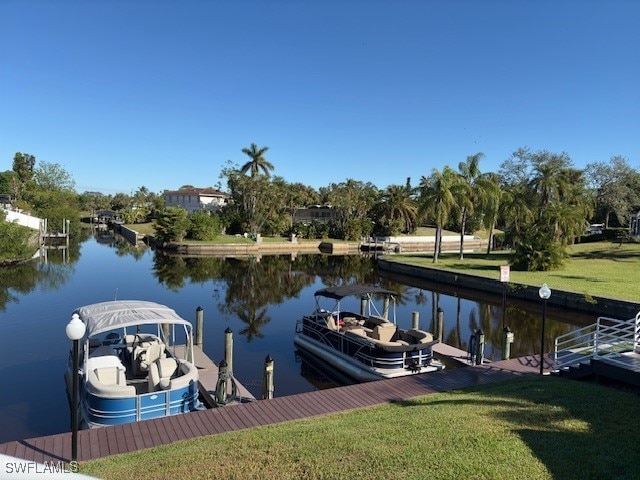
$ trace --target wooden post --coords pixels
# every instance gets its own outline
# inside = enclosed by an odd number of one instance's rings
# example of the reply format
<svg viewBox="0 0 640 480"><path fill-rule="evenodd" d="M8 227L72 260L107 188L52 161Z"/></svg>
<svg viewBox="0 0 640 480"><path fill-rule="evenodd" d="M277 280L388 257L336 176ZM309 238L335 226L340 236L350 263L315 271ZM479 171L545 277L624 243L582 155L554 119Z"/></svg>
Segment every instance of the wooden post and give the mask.
<svg viewBox="0 0 640 480"><path fill-rule="evenodd" d="M262 393L262 399L272 399L274 391L274 362L273 358L269 355L266 356L264 367L264 371Z"/></svg>
<svg viewBox="0 0 640 480"><path fill-rule="evenodd" d="M476 333L476 344L475 361L475 365L482 365L483 361L484 348L485 344L485 339L484 332L479 328Z"/></svg>
<svg viewBox="0 0 640 480"><path fill-rule="evenodd" d="M203 343L203 311L202 307L198 306L196 310L196 320L195 341L195 345L202 347Z"/></svg>
<svg viewBox="0 0 640 480"><path fill-rule="evenodd" d="M412 311L412 329L417 330L419 330L419 313L418 311L414 311L413 313Z"/></svg>
<svg viewBox="0 0 640 480"><path fill-rule="evenodd" d="M383 299L383 318L388 319L389 314L389 310L390 300L388 296Z"/></svg>
<svg viewBox="0 0 640 480"><path fill-rule="evenodd" d="M365 296L361 297L360 314L363 316L367 316L367 309L368 301L367 297L363 297Z"/></svg>
<svg viewBox="0 0 640 480"><path fill-rule="evenodd" d="M227 370L229 373L233 372L232 366L233 350L233 334L231 329L228 326L225 332L225 342L224 351L225 359L227 366Z"/></svg>
<svg viewBox="0 0 640 480"><path fill-rule="evenodd" d="M161 329L163 338L163 342L168 346L170 345L171 335L171 325L169 324L165 323L161 324Z"/></svg>
<svg viewBox="0 0 640 480"><path fill-rule="evenodd" d="M442 343L443 341L444 319L444 314L443 310L439 307L438 306L437 313L437 334L439 342Z"/></svg>
<svg viewBox="0 0 640 480"><path fill-rule="evenodd" d="M510 357L510 352L511 344L514 339L514 335L509 327L504 327L503 331L502 346L502 359L507 361Z"/></svg>

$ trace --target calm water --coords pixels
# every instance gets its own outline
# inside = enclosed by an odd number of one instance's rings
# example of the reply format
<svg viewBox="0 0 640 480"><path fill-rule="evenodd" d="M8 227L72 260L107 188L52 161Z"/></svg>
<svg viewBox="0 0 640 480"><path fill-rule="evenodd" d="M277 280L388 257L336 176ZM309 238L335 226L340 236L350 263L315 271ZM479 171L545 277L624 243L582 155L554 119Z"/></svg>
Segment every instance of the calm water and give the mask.
<svg viewBox="0 0 640 480"><path fill-rule="evenodd" d="M422 328L433 330L434 311L438 306L445 311L445 342L466 350L471 333L482 327L487 339L486 357L500 359L502 325L502 300L500 296L486 296L473 291L461 292L414 279L377 274L374 259L358 256L292 255L255 258L185 258L164 256L144 247L132 247L119 237L105 235L90 238L65 250L48 250L46 259L24 265L0 268L0 344L4 353L0 368L0 442L61 432L69 430L69 412L63 377L70 345L64 332L72 311L80 305L115 299L144 299L168 305L185 318L194 322L196 307L204 308L204 351L217 362L223 358L224 332L228 326L234 333L234 374L256 397L260 396L263 363L269 354L275 359L276 397L332 386L331 382L295 354L293 342L296 319L315 308L313 294L319 288L344 282L376 283L400 293L396 316L401 327L410 327L412 311L419 311ZM507 323L516 334L511 356L539 353L541 324L540 304L508 304ZM590 323L593 319L573 313L569 315L549 309L547 320L547 342L574 327L568 321L578 325Z"/></svg>

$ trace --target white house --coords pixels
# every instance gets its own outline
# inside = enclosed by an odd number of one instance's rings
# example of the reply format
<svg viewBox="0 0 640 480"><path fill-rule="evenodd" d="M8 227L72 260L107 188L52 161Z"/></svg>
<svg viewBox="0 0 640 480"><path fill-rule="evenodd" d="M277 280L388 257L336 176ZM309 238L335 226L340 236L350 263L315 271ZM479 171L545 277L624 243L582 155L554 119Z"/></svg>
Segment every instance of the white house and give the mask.
<svg viewBox="0 0 640 480"><path fill-rule="evenodd" d="M191 187L173 191L165 191L163 195L166 206L171 206L182 207L190 213L196 211L204 210L215 211L220 207L226 204L230 200L230 195L212 188L197 188Z"/></svg>

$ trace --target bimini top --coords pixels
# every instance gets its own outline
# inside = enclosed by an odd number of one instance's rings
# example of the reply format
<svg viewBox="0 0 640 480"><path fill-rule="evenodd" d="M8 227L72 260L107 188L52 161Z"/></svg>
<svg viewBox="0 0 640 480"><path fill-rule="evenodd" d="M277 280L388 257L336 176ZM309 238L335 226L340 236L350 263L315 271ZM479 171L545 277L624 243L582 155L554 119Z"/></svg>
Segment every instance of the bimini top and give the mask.
<svg viewBox="0 0 640 480"><path fill-rule="evenodd" d="M189 322L178 316L174 310L163 305L147 301L129 300L111 301L93 304L77 308L73 313L76 313L85 324L87 330L86 334L88 338L110 330L144 324L179 324L191 326Z"/></svg>
<svg viewBox="0 0 640 480"><path fill-rule="evenodd" d="M340 300L345 297L350 296L361 296L373 294L390 295L396 295L396 293L379 287L360 285L344 285L340 286L330 287L316 291L315 295L316 297L321 296Z"/></svg>

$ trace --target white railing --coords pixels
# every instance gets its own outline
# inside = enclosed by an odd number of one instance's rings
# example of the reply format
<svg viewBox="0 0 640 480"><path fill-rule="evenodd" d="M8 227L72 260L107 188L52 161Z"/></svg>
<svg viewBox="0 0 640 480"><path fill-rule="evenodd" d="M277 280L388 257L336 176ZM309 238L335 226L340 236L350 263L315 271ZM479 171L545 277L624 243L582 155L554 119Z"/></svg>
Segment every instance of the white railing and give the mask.
<svg viewBox="0 0 640 480"><path fill-rule="evenodd" d="M617 357L622 353L631 351L640 354L640 312L633 318L624 320L605 317L599 317L596 323L557 337L555 341L554 358L554 370L558 370L564 367L590 361L591 357L606 358L615 362Z"/></svg>

